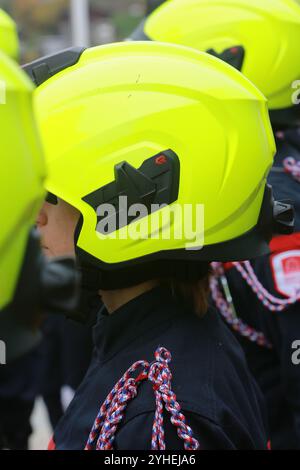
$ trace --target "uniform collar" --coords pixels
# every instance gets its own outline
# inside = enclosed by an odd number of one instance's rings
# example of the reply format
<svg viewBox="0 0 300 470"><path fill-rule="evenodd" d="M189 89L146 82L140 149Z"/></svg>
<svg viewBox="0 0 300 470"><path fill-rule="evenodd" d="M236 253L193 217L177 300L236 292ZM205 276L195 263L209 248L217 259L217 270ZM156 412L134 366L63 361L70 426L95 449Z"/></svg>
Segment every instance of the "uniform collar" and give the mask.
<svg viewBox="0 0 300 470"><path fill-rule="evenodd" d="M110 359L123 349L127 347L133 342L147 336L154 329L160 329L176 315L180 314L180 312L169 288L157 287L135 298L117 310L112 314L108 314L107 310L103 307L99 313L98 317L98 321L94 328L93 334L95 347L97 352L98 359L102 362Z"/></svg>

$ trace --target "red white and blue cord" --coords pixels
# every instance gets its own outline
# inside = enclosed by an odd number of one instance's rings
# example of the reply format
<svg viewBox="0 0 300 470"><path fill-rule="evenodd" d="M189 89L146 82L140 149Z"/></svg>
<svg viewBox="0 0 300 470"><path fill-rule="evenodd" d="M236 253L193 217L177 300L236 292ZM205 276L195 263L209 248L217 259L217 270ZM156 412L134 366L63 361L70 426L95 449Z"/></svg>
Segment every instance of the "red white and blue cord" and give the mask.
<svg viewBox="0 0 300 470"><path fill-rule="evenodd" d="M240 334L240 335L261 346L269 349L273 347L263 333L256 330L252 327L248 325L235 315L233 303L231 298L225 297L220 288L219 282L226 278L225 271L222 263L212 263L213 271L214 275L211 277L210 286L212 298L217 308L227 323L231 326L233 330ZM237 270L250 287L256 296L269 311L276 312L282 312L290 306L299 301L300 297L299 295L285 299L277 298L267 291L258 279L249 261L237 262L232 263Z"/></svg>
<svg viewBox="0 0 300 470"><path fill-rule="evenodd" d="M299 295L285 299L279 298L274 296L268 292L260 282L257 277L249 261L245 261L243 262L237 262L233 263L234 266L244 279L257 297L263 304L267 309L273 312L280 312L286 309L290 306L296 303L300 300L300 290Z"/></svg>
<svg viewBox="0 0 300 470"><path fill-rule="evenodd" d="M300 182L300 161L296 161L296 159L292 157L288 157L284 159L283 164L284 169L286 173L290 174L297 182Z"/></svg>
<svg viewBox="0 0 300 470"><path fill-rule="evenodd" d="M218 310L228 325L236 332L250 341L268 349L272 349L272 345L262 332L258 331L244 322L239 318L235 314L232 302L226 299L220 287L219 282L222 277L225 278L225 272L222 263L212 263L213 271L214 273L210 280L210 289L212 298Z"/></svg>
<svg viewBox="0 0 300 470"><path fill-rule="evenodd" d="M175 393L172 391L171 386L172 375L169 366L171 359L171 353L166 349L160 346L155 353L155 360L151 365L146 361L139 361L135 363L128 369L109 394L100 409L93 426L86 444L85 450L112 450L118 427L123 420L128 403L137 396L139 386L143 381L148 380L152 383L156 401L156 408L152 431L152 435L151 446L152 450L165 450L165 439L163 423L163 416L164 406L169 413L172 424L176 427L179 438L183 440L185 450L199 450L199 442L193 437L193 433L190 427L186 424L186 420L177 401Z"/></svg>

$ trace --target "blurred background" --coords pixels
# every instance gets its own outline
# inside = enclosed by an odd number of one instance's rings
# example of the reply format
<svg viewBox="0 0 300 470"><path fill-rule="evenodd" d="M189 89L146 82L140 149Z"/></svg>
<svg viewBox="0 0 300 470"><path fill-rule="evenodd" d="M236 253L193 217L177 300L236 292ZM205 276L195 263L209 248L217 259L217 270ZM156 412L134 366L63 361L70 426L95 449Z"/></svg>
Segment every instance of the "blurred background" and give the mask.
<svg viewBox="0 0 300 470"><path fill-rule="evenodd" d="M92 46L111 42L123 39L138 25L141 20L149 11L162 2L162 0L0 0L0 7L7 11L17 22L21 44L21 62L25 63L43 55L46 55L71 46Z"/></svg>

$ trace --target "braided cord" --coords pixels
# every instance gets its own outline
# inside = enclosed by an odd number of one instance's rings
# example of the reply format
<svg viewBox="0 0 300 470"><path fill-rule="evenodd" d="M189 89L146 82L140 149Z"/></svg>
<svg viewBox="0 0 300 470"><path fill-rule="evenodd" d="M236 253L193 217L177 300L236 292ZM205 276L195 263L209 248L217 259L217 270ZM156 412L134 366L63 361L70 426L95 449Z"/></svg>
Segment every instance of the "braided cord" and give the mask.
<svg viewBox="0 0 300 470"><path fill-rule="evenodd" d="M178 436L184 441L184 448L187 450L195 450L199 449L199 442L193 437L193 433L191 429L186 423L185 417L182 413L175 394L171 388L171 382L172 376L169 366L171 359L171 353L166 349L160 346L155 353L155 362L150 365L147 361L139 361L135 363L128 369L109 394L100 409L93 426L84 450L92 450L96 445L96 450L112 450L115 437L118 427L123 419L127 405L132 400L137 396L139 386L141 382L148 379L152 384L155 395L156 408L152 431L151 446L152 450L165 450L165 437L163 423L163 416L164 406L171 415L171 423L176 427ZM137 378L132 376L140 369L141 371Z"/></svg>
<svg viewBox="0 0 300 470"><path fill-rule="evenodd" d="M108 426L107 422L110 417L110 413L116 413L115 407L117 407L119 400L121 403L121 410L118 415L117 422L122 421L122 414L126 406L125 403L127 403L126 399L128 395L135 394L133 390L134 386L136 386L147 377L149 366L148 362L144 361L138 361L129 368L108 395L101 407L91 431L86 445L84 450L92 450L96 442L98 446L107 445L102 442L102 427L106 426L103 430L103 435L112 437L108 432ZM133 384L131 375L141 368L142 371ZM112 446L113 439L110 442ZM121 395L123 391L125 395Z"/></svg>
<svg viewBox="0 0 300 470"><path fill-rule="evenodd" d="M134 378L129 378L125 383L122 390L119 391L115 396L111 404L111 408L104 421L101 432L97 441L96 450L112 450L116 432L119 424L120 424L124 417L125 411L128 403L137 396L137 385Z"/></svg>
<svg viewBox="0 0 300 470"><path fill-rule="evenodd" d="M156 397L157 408L153 427L152 440L152 450L165 450L163 423L163 403L165 404L165 408L171 415L170 421L177 429L177 433L180 439L184 440L184 446L185 450L199 450L199 442L193 437L193 433L191 429L186 423L185 416L181 413L181 408L174 393L171 388L172 375L168 365L171 360L171 355L169 351L164 348L160 348L156 351L155 356L156 362L150 366L149 379L152 382Z"/></svg>
<svg viewBox="0 0 300 470"><path fill-rule="evenodd" d="M286 173L290 174L297 182L300 182L300 161L296 161L295 158L291 157L288 157L284 159L283 164L284 169Z"/></svg>
<svg viewBox="0 0 300 470"><path fill-rule="evenodd" d="M233 264L237 270L250 287L257 297L263 304L267 309L273 312L279 312L284 310L299 301L300 295L286 299L281 299L274 296L268 292L260 282L257 277L249 261L241 262L240 263L236 262Z"/></svg>
<svg viewBox="0 0 300 470"><path fill-rule="evenodd" d="M250 341L257 344L262 347L269 349L272 349L272 345L263 333L256 330L241 320L240 318L236 317L230 302L226 300L224 296L219 287L219 280L221 277L225 278L225 272L223 267L221 263L212 263L214 274L210 280L210 287L212 298L218 310L228 325L236 332Z"/></svg>

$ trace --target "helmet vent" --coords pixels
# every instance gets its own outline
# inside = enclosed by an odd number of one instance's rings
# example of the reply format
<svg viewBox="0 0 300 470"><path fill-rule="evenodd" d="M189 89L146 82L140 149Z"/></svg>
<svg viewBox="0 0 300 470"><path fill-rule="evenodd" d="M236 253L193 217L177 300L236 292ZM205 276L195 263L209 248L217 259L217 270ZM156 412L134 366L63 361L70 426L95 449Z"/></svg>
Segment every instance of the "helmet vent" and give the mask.
<svg viewBox="0 0 300 470"><path fill-rule="evenodd" d="M37 87L39 86L53 76L65 69L77 63L85 49L86 48L80 47L76 47L67 49L55 54L47 56L32 62L23 66L23 70L28 74Z"/></svg>
<svg viewBox="0 0 300 470"><path fill-rule="evenodd" d="M141 204L147 209L147 213L150 214L158 210L164 205L168 205L176 201L178 197L180 169L180 164L178 156L172 150L166 150L144 161L140 168L136 169L126 161L121 162L116 165L114 169L115 175L115 180L84 197L83 200L93 207L97 214L98 223L97 228L103 235L107 235L143 217L130 216L127 209L136 204ZM108 204L115 208L116 224L113 228L109 228L109 224L105 225L100 223L107 218L107 213L103 216L104 205Z"/></svg>

